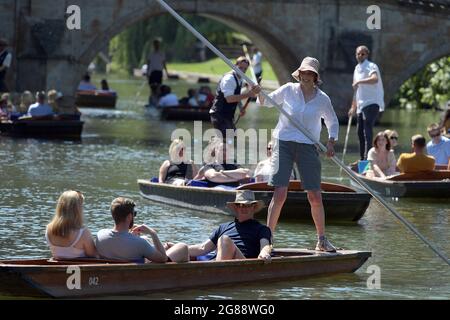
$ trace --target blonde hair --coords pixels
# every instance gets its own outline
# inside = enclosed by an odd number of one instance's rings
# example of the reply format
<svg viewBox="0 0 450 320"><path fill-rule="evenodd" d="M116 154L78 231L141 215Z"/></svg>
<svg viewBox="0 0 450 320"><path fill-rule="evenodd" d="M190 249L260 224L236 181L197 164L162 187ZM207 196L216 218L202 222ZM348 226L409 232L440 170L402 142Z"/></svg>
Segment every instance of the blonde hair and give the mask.
<svg viewBox="0 0 450 320"><path fill-rule="evenodd" d="M57 98L57 96L58 94L56 90L52 89L53 90L48 91L47 95L47 99L48 103L55 103Z"/></svg>
<svg viewBox="0 0 450 320"><path fill-rule="evenodd" d="M34 98L33 94L29 91L24 91L21 96L21 100L20 107L21 112L27 112L30 105L34 103Z"/></svg>
<svg viewBox="0 0 450 320"><path fill-rule="evenodd" d="M170 161L176 163L180 163L185 162L186 158L186 152L183 153L183 157L181 159L179 155L179 154L182 149L186 149L183 140L179 139L175 139L171 144L169 150Z"/></svg>
<svg viewBox="0 0 450 320"><path fill-rule="evenodd" d="M80 192L74 191L65 191L59 198L56 209L55 215L52 220L47 226L47 233L54 236L65 237L69 236L71 231L81 229L83 226L83 209L82 209L84 197Z"/></svg>

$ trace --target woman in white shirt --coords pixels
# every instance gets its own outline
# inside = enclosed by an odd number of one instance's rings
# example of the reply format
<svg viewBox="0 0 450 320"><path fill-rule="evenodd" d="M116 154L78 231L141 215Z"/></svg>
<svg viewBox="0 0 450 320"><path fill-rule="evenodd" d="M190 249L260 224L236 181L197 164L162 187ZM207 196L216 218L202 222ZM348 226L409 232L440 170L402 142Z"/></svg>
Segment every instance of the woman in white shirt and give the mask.
<svg viewBox="0 0 450 320"><path fill-rule="evenodd" d="M83 220L83 205L84 197L79 191L67 191L62 194L58 201L54 218L47 227L46 232L46 239L52 253L53 258L58 259L71 259L87 257L97 257L97 251L91 234L88 228L84 227Z"/></svg>
<svg viewBox="0 0 450 320"><path fill-rule="evenodd" d="M269 208L268 225L274 234L281 211L287 196L290 176L295 161L297 164L304 188L307 192L318 237L317 250L322 251L333 252L337 249L325 238L325 216L321 192L321 163L317 149L314 143L295 127L287 117L281 114L273 136L275 142L272 166L273 173L268 184L275 187L274 195ZM308 57L303 60L301 65L292 75L299 83L288 83L269 95L272 99L284 109L295 122L301 124L319 142L323 118L329 133L329 139L327 145L327 156L334 157L334 145L338 135L339 123L329 97L318 88L320 81L319 69L320 65L318 59ZM261 94L259 98L261 104L264 105L264 98Z"/></svg>

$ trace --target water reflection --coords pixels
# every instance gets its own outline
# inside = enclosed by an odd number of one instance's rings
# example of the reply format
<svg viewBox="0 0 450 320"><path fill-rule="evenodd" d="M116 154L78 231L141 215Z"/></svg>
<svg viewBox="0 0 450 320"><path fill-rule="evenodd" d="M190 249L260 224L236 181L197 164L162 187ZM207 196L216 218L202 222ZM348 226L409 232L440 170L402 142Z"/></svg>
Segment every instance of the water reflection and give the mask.
<svg viewBox="0 0 450 320"><path fill-rule="evenodd" d="M83 109L84 130L81 142L47 141L43 140L0 138L0 145L0 259L49 257L50 253L44 241L44 230L54 213L56 202L62 191L69 189L81 190L86 196L85 203L86 223L93 232L112 225L109 204L116 196L127 196L136 200L139 212L138 222L147 224L158 230L162 241L181 241L191 243L204 241L218 224L228 221L228 217L156 204L140 197L136 179L155 177L161 163L166 160L170 134L178 127L193 128L192 123L161 122L142 108L143 101L130 106L134 93L127 97L122 91L118 110L105 110ZM448 267L389 213L373 200L364 218L356 225L329 225L326 230L335 245L345 248L371 250L374 256L355 274L320 277L277 283L224 287L147 295L139 298L155 299L369 299L450 298L450 272ZM450 256L449 200L389 200L390 203L424 235ZM419 116L401 111L385 113L386 121L399 132L401 138L399 152L408 151L409 137L416 133L427 133L425 128L436 115L425 112ZM312 224L280 222L276 237L276 245L280 247L298 246L312 248L315 244L315 230ZM250 108L247 116L239 124L245 129L255 126L270 129L276 124L277 114L275 110ZM367 290L366 281L368 276L365 272L370 264L377 264L382 270L382 290ZM327 159L323 161L323 173L326 181L349 184L348 178L339 176L339 169ZM358 147L356 135L353 128L347 159L352 162L357 159ZM341 142L346 131L344 125L341 129ZM141 83L135 82L135 90ZM386 125L376 129L385 130Z"/></svg>

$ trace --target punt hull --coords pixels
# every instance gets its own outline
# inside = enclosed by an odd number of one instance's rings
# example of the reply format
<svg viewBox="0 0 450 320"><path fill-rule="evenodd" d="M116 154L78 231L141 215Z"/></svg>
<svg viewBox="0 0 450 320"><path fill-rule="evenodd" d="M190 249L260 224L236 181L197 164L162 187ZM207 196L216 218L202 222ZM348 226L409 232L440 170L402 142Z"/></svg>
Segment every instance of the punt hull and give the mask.
<svg viewBox="0 0 450 320"><path fill-rule="evenodd" d="M82 133L84 122L73 120L19 120L17 121L0 123L0 132L4 135L16 137L46 138L65 139L63 138L72 139L80 139Z"/></svg>
<svg viewBox="0 0 450 320"><path fill-rule="evenodd" d="M361 267L371 255L371 252L355 251L339 251L335 253L322 253L309 250L291 249L274 250L272 262L267 264L257 259L240 260L157 264L153 263L143 264L87 262L75 261L57 262L49 260L42 260L0 261L0 293L4 295L28 297L77 298L85 297L138 294L197 288L218 285L239 285L243 283L275 281L341 273L352 273ZM70 285L79 273L80 285L78 289Z"/></svg>
<svg viewBox="0 0 450 320"><path fill-rule="evenodd" d="M141 194L144 198L161 203L203 212L214 213L229 215L234 215L232 211L226 206L226 202L231 202L235 200L236 190L218 190L207 188L185 187L180 187L164 184L154 183L144 180L138 180ZM340 223L356 223L365 213L370 203L371 197L369 194L360 192L338 192L326 191L322 193L326 217L327 222ZM287 199L281 213L280 219L285 220L295 220L309 222L313 222L311 215L311 211L306 191L289 191ZM250 185L243 186L239 189L250 189L254 191L256 199L264 201L266 208L257 215L258 218L264 218L267 214L267 209L273 197L273 191L269 190L256 190Z"/></svg>

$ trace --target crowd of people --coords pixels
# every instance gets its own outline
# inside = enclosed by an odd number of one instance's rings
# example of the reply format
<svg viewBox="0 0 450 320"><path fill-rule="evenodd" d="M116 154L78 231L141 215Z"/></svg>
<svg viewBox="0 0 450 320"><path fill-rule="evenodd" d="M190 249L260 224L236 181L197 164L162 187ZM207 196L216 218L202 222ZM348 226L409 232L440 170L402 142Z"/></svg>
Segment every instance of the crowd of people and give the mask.
<svg viewBox="0 0 450 320"><path fill-rule="evenodd" d="M63 103L64 96L59 92L53 89L47 92L39 91L34 95L29 91L25 91L21 94L15 93L5 93L1 95L0 102L0 117L2 121L22 119L46 119L48 118L71 119L79 118L81 114L77 107Z"/></svg>
<svg viewBox="0 0 450 320"><path fill-rule="evenodd" d="M418 134L411 137L411 153L401 153L397 162L394 149L398 144L399 135L396 131L388 130L378 133L373 140L373 148L369 149L368 158L369 167L362 173L369 177L375 177L384 179L399 173L413 173L430 171L435 170L450 170L450 140L444 135L445 129L435 122L426 129L431 140L427 143L426 138Z"/></svg>
<svg viewBox="0 0 450 320"><path fill-rule="evenodd" d="M251 191L243 191L237 192L235 201L226 203L235 214L236 220L223 224L213 231L209 239L202 243L190 245L183 243L161 242L156 230L144 224L136 224L137 214L136 205L134 201L128 198L120 197L113 200L110 206L113 227L99 230L94 237L88 227L85 226L83 207L85 199L82 192L71 190L63 193L58 200L54 217L46 227L45 236L47 243L54 259L65 260L84 258L100 258L117 261L141 263L149 262L158 263L164 263L169 262L180 263L192 260L214 260L218 261L234 259L257 258L267 261L271 259L271 230L254 219L254 214L260 211L264 206L262 201L256 201L254 195Z"/></svg>

